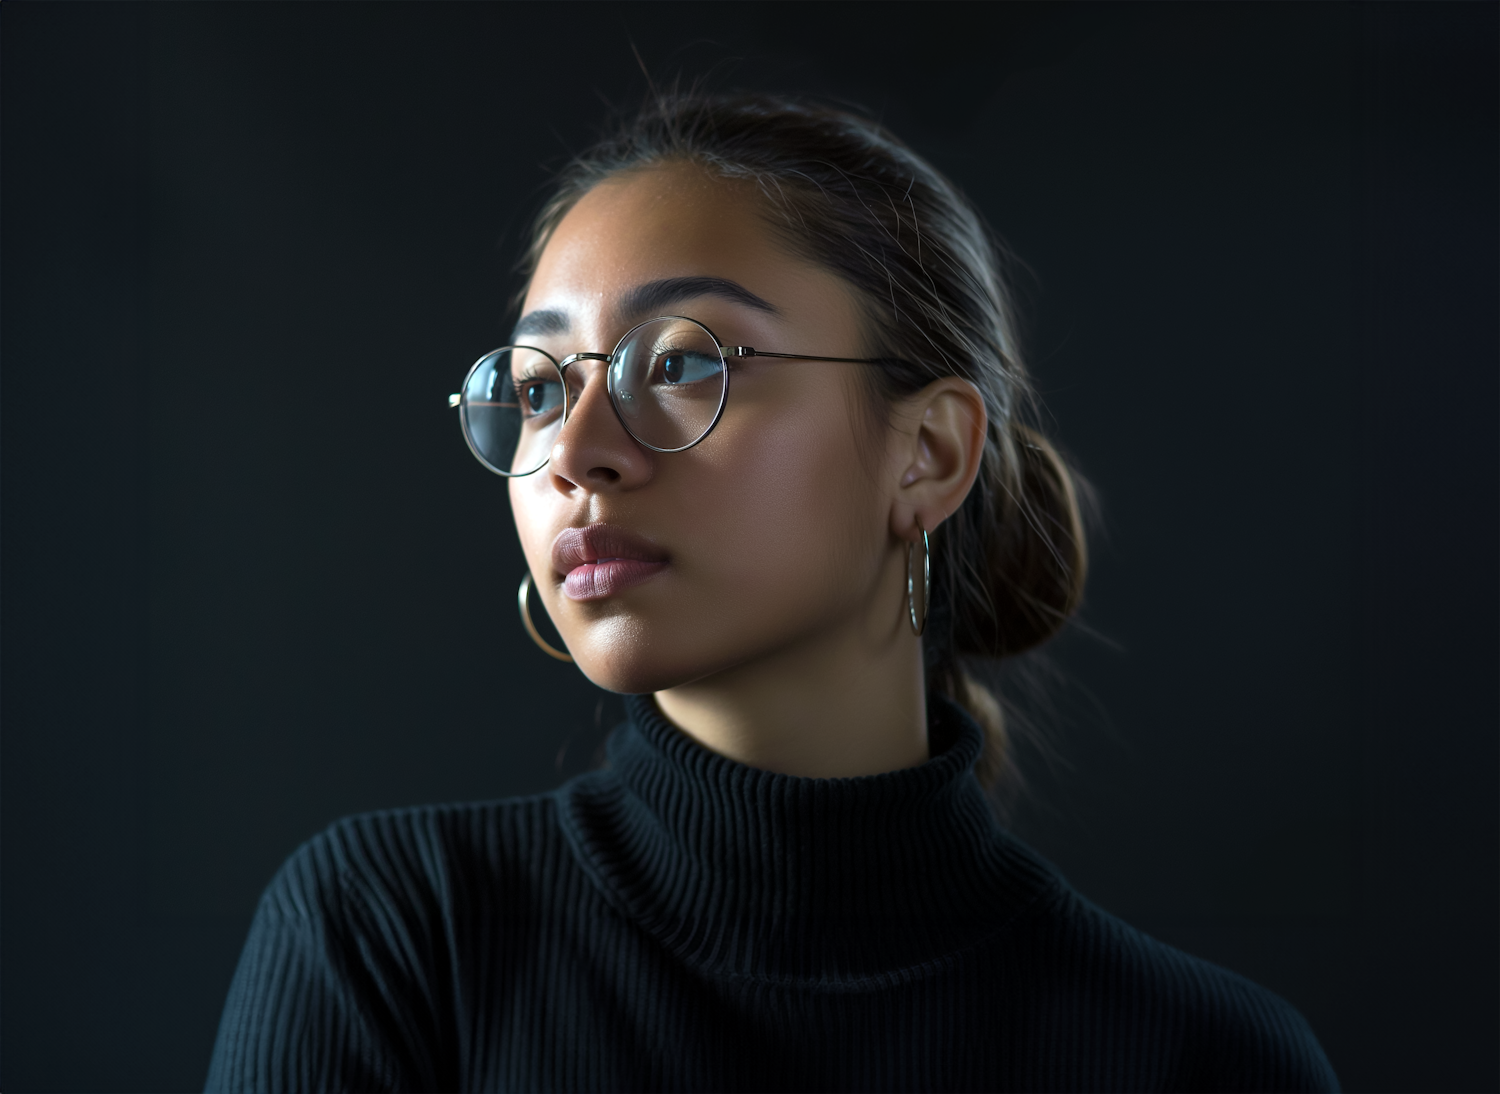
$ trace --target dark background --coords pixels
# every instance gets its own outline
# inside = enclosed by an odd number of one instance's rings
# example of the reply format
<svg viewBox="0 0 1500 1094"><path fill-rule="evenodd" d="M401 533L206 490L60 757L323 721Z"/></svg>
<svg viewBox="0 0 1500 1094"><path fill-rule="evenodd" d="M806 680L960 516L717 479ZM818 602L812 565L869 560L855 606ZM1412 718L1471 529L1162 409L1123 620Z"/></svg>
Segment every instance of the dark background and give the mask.
<svg viewBox="0 0 1500 1094"><path fill-rule="evenodd" d="M260 889L294 846L340 815L373 808L539 791L584 768L619 706L526 643L512 606L522 567L502 484L469 457L445 400L473 359L505 338L516 240L549 174L614 105L636 102L646 86L629 43L656 74L863 101L966 189L1025 261L1029 348L1057 433L1101 491L1105 517L1084 622L1052 650L1051 758L1029 756L1032 789L1014 824L1090 898L1163 939L1264 982L1306 1013L1349 1090L1495 1090L1497 1005L1497 7L1491 4L1399 6L235 5L100 6L4 3L3 26L3 938L3 1089L174 1090L201 1086L225 990Z"/></svg>

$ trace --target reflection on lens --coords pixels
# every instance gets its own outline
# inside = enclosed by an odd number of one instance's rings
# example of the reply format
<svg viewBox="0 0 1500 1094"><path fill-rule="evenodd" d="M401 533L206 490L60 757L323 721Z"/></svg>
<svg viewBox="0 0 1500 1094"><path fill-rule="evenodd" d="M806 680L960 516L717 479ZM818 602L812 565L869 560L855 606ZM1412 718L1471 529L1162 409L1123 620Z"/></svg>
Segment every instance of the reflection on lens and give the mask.
<svg viewBox="0 0 1500 1094"><path fill-rule="evenodd" d="M546 463L565 415L565 388L557 363L542 350L520 346L503 348L481 358L472 369L464 386L462 408L464 432L473 451L490 469L504 475L530 475Z"/></svg>
<svg viewBox="0 0 1500 1094"><path fill-rule="evenodd" d="M666 318L649 321L630 332L618 348L610 368L610 395L622 420L634 438L654 449L672 451L693 446L713 426L724 403L727 386L727 372L715 338L707 329L688 319Z"/></svg>

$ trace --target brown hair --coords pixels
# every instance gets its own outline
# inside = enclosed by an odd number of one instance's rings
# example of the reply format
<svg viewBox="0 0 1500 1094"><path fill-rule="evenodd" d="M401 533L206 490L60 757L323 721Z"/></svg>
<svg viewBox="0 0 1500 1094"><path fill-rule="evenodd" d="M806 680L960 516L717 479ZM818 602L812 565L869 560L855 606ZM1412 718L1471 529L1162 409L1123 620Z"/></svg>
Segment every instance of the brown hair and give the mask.
<svg viewBox="0 0 1500 1094"><path fill-rule="evenodd" d="M962 705L986 730L987 744L978 773L987 786L1015 773L998 698L963 667L965 657L997 658L1018 654L1047 640L1061 628L1080 603L1088 561L1078 498L1084 484L1035 425L1034 397L1017 346L1013 302L1004 272L1011 260L970 202L944 177L877 123L845 111L778 97L672 91L654 96L643 109L570 163L536 220L522 270L528 277L555 227L585 192L610 176L668 161L691 161L723 177L751 180L765 197L772 226L792 250L838 274L854 288L865 309L872 352L882 366L871 370L879 409L943 376L961 376L978 386L988 411L988 438L978 479L963 504L933 535L933 594L925 645L928 685Z"/></svg>

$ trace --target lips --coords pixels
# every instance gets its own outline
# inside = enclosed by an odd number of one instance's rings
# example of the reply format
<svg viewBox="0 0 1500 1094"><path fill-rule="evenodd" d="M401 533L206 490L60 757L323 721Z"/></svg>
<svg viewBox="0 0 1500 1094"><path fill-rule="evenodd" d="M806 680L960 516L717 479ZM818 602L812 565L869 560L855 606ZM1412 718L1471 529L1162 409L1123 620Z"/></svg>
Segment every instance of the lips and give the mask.
<svg viewBox="0 0 1500 1094"><path fill-rule="evenodd" d="M553 544L552 559L555 570L565 575L562 591L570 600L583 601L603 599L648 580L666 568L668 561L666 553L645 539L619 527L606 524L596 524L581 528L568 528L558 535Z"/></svg>

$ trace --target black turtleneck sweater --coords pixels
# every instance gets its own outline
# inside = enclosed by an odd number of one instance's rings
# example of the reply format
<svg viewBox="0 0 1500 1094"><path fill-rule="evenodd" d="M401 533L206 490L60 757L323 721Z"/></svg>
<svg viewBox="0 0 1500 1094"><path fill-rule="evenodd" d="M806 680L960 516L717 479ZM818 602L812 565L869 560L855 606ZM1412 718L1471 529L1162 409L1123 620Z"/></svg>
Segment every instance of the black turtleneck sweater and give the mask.
<svg viewBox="0 0 1500 1094"><path fill-rule="evenodd" d="M1337 1080L1305 1020L1284 1001L1240 977L1152 940L1080 898L1051 868L996 824L973 772L982 732L954 706L935 700L931 712L932 759L916 768L854 779L802 779L749 768L708 752L665 721L649 698L635 698L609 745L610 765L540 797L370 814L341 822L296 851L264 894L230 992L208 1080L209 1090L1191 1090L1334 1090Z"/></svg>

